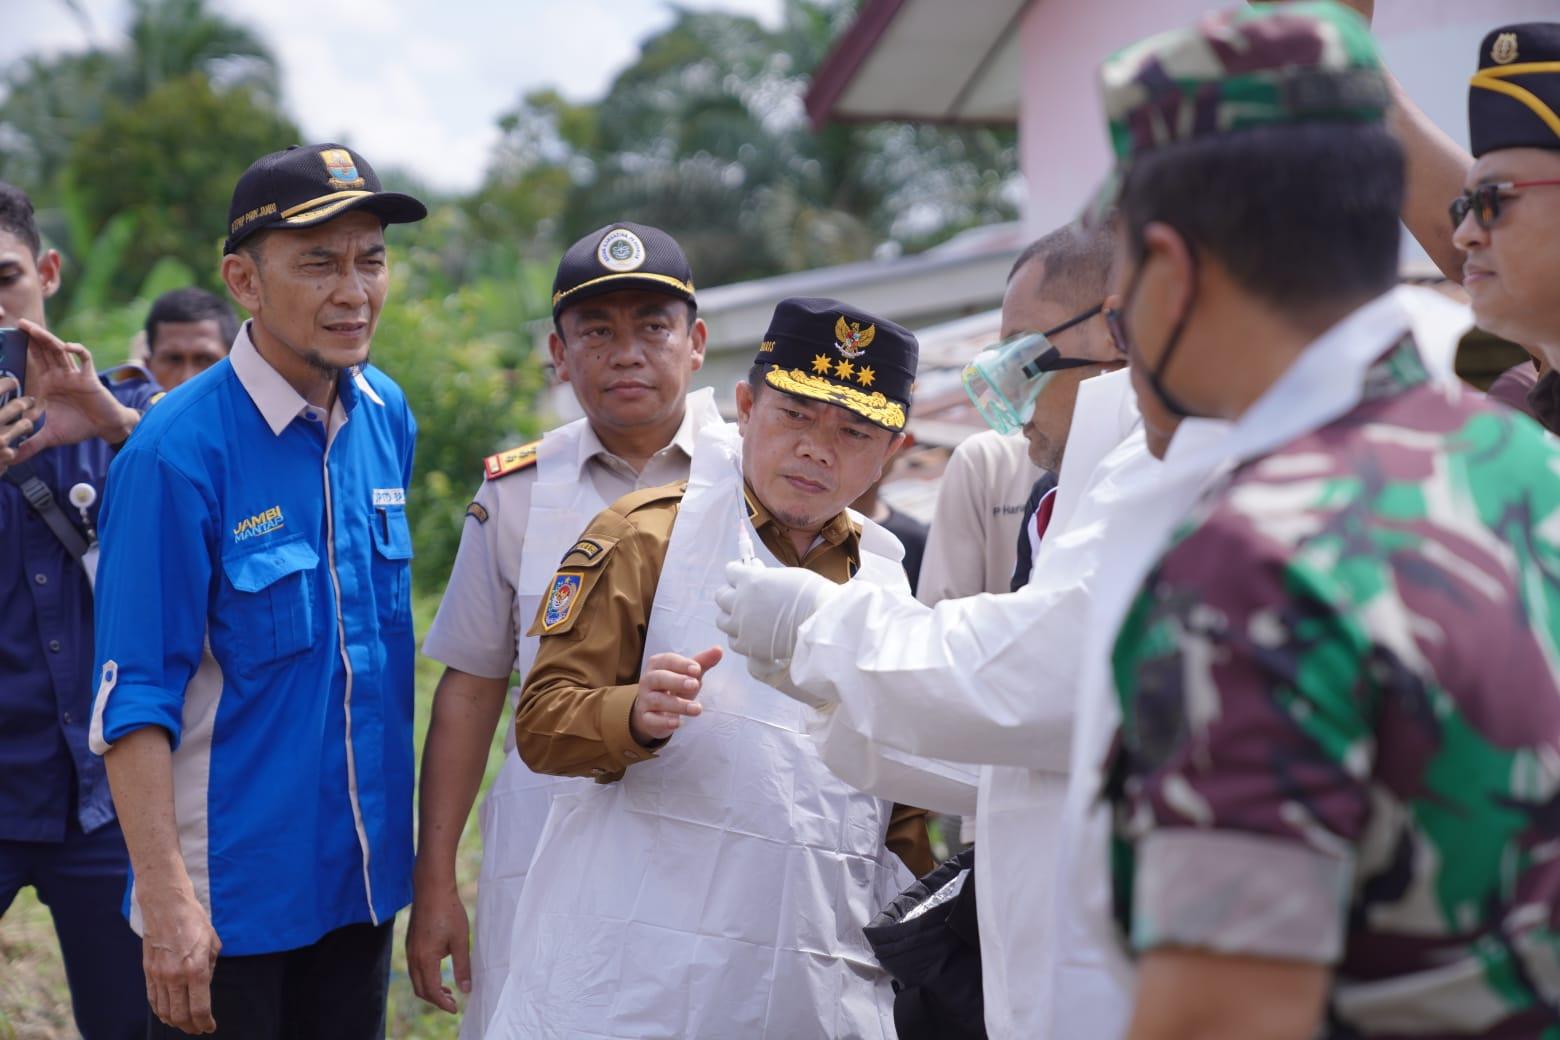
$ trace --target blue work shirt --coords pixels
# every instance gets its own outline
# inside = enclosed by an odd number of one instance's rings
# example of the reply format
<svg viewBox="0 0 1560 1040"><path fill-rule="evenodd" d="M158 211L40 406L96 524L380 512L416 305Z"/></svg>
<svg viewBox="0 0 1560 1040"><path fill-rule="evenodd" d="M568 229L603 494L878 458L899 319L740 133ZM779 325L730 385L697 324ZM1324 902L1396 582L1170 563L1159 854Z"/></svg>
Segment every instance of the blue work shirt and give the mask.
<svg viewBox="0 0 1560 1040"><path fill-rule="evenodd" d="M82 831L90 832L114 820L114 810L103 764L88 748L93 666L93 599L84 571L12 483L0 479L0 840L62 842L73 812ZM68 502L69 489L80 482L93 486L100 500L86 510L88 523L95 524L113 449L97 438L44 450L28 464L50 489L63 514L86 537L80 511ZM158 389L142 368L128 366L102 373L101 379L120 403L142 411Z"/></svg>
<svg viewBox="0 0 1560 1040"><path fill-rule="evenodd" d="M413 641L409 585L412 550L405 509L416 427L400 388L372 366L340 375L332 413L309 405L255 350L245 325L229 357L190 381L152 410L111 468L103 517L103 551L98 572L98 684L92 740L99 754L130 732L152 725L168 731L173 747L175 806L184 865L229 957L297 949L346 924L387 921L411 899L413 759ZM141 924L132 881L125 908L136 930Z"/></svg>

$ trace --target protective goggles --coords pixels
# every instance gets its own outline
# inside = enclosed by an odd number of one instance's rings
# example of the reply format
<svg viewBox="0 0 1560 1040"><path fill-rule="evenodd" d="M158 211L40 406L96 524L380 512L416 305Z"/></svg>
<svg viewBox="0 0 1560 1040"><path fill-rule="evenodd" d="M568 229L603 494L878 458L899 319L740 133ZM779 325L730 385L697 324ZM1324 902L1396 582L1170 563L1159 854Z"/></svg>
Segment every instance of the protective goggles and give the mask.
<svg viewBox="0 0 1560 1040"><path fill-rule="evenodd" d="M1102 313L1101 303L1047 331L1019 333L988 347L967 364L962 373L962 383L975 408L990 427L1000 433L1009 434L1017 431L1032 417L1036 400L1053 375L1068 369L1101 365L1099 360L1063 356L1050 342L1051 338Z"/></svg>
<svg viewBox="0 0 1560 1040"><path fill-rule="evenodd" d="M1459 228L1471 211L1477 223L1485 231L1491 230L1500 215L1502 197L1508 192L1521 188L1560 185L1560 180L1512 181L1485 184L1465 192L1453 199L1449 207L1449 213L1454 231Z"/></svg>

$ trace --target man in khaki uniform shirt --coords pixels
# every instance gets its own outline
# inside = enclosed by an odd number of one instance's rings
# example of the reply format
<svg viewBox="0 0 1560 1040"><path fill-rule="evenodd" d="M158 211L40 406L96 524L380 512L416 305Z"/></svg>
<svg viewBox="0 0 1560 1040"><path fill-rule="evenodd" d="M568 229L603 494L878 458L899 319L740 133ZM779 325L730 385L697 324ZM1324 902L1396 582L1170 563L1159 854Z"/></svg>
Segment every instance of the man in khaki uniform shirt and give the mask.
<svg viewBox="0 0 1560 1040"><path fill-rule="evenodd" d="M447 666L437 689L422 764L419 838L407 948L409 976L419 997L453 1013L459 1005L440 980L441 960L452 957L456 986L471 994L461 1034L476 1037L484 1027L505 971L510 919L546 811L551 780L531 777L511 752L483 807L484 859L479 886L475 964L468 955L468 916L454 884L456 849L477 794L512 672L526 673L535 643L522 635L558 560L590 517L623 494L686 478L696 429L720 420L710 391L687 394L691 374L702 366L706 330L696 311L690 267L676 241L658 229L622 222L596 230L573 245L560 262L554 285L554 333L548 338L552 361L581 404L585 418L550 432L543 440L491 456L467 516L453 572L422 651Z"/></svg>
<svg viewBox="0 0 1560 1040"><path fill-rule="evenodd" d="M1027 497L1042 471L1030 461L1024 436L985 430L967 438L954 449L945 468L926 544L916 598L927 605L984 593L1008 593L1017 559L1017 545Z"/></svg>
<svg viewBox="0 0 1560 1040"><path fill-rule="evenodd" d="M826 299L781 302L748 382L737 386L741 447L729 432L700 440L691 484L635 492L597 517L565 556L530 629L541 641L515 720L519 755L538 772L591 778L606 786L555 804L516 918L510 978L489 1031L495 1037L543 1027L591 1036L876 1035L891 1000L880 976L861 971L871 958L859 930L906 876L894 873L885 847L917 875L933 868L922 809L886 804L848 788L821 767L793 704L747 675L741 658L721 664L713 605L701 589L714 586L749 529L774 566L804 568L829 579L905 583L892 536L844 511L899 448L914 371L915 340L899 327ZM577 983L540 948L567 947L571 958L597 962L594 942L627 951L646 933L666 944L655 966L624 952ZM787 931L819 921L829 941L787 941ZM603 845L635 850L618 861L581 868ZM657 1010L634 1005L635 996L660 991L679 994ZM637 891L648 898L621 912L603 906ZM654 869L663 855L686 865L674 877ZM748 956L765 966L756 980L743 967ZM722 948L734 935L770 937ZM702 909L677 915L685 895ZM731 464L740 449L741 484ZM708 884L708 897L683 890ZM598 1003L607 990L625 995Z"/></svg>

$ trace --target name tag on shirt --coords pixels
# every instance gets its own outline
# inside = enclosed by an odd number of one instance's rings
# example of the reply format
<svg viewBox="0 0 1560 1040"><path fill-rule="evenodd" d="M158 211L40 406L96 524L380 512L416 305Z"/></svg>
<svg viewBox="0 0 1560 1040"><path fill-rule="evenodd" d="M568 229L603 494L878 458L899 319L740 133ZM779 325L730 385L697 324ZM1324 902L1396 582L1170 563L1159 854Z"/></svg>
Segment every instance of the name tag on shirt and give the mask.
<svg viewBox="0 0 1560 1040"><path fill-rule="evenodd" d="M405 492L403 488L380 489L376 487L372 493L374 507L405 505Z"/></svg>

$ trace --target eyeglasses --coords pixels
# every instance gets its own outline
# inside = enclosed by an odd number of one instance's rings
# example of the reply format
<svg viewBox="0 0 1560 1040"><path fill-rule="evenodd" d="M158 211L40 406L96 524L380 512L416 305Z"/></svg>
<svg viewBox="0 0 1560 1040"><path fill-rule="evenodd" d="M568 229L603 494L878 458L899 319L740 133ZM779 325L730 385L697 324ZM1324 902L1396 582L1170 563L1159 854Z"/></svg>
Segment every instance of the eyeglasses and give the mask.
<svg viewBox="0 0 1560 1040"><path fill-rule="evenodd" d="M1560 179L1513 181L1484 184L1474 189L1465 191L1450 202L1449 213L1454 230L1459 227L1471 212L1479 226L1486 231L1491 230L1500 215L1500 204L1503 193L1522 188L1560 185Z"/></svg>
<svg viewBox="0 0 1560 1040"><path fill-rule="evenodd" d="M1104 364L1098 360L1065 356L1050 342L1051 338L1105 312L1102 303L1044 332L1026 332L1009 337L985 349L965 367L962 377L964 387L976 409L991 428L1002 433L1014 433L1033 415L1035 401L1051 376L1060 371Z"/></svg>

